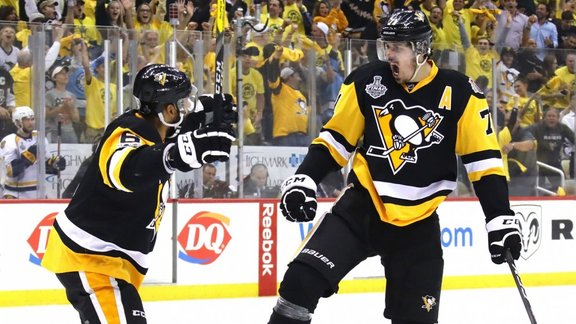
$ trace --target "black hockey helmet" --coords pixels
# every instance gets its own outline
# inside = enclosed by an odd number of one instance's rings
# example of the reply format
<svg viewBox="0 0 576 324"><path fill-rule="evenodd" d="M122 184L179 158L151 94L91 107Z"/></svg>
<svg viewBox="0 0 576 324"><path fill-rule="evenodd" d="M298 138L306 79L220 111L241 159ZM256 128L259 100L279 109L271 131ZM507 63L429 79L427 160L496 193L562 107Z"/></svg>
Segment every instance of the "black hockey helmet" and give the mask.
<svg viewBox="0 0 576 324"><path fill-rule="evenodd" d="M180 99L185 99L192 97L195 103L196 88L192 85L190 80L184 73L169 65L157 64L151 64L141 69L137 74L134 81L133 94L139 101L139 105L138 110L143 114L162 113L163 104L174 103L176 106ZM186 107L187 111L191 107Z"/></svg>
<svg viewBox="0 0 576 324"><path fill-rule="evenodd" d="M419 10L396 9L388 16L381 19L381 27L380 34L382 42L407 42L411 43L413 51L417 54L421 54L430 55L431 51L432 35L432 31L428 20L425 14Z"/></svg>

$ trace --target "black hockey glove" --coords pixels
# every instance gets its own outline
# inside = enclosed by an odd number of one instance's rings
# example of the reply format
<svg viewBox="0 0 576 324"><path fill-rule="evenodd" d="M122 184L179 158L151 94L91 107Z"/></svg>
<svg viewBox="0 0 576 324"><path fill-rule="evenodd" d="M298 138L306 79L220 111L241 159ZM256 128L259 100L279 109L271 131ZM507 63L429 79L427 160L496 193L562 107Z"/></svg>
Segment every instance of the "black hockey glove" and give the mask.
<svg viewBox="0 0 576 324"><path fill-rule="evenodd" d="M221 124L228 125L235 124L238 122L238 118L237 107L231 94L226 93L223 100L222 105L222 117ZM214 113L214 100L213 95L209 95L205 96L201 96L200 99L205 110L205 124L209 125L213 123Z"/></svg>
<svg viewBox="0 0 576 324"><path fill-rule="evenodd" d="M196 109L192 112L186 115L180 127L180 134L195 130L201 127L212 124L213 120L214 102L213 95L204 95L199 97ZM232 124L236 124L238 121L237 107L234 103L233 98L230 94L225 94L222 106L222 119L221 123L228 126Z"/></svg>
<svg viewBox="0 0 576 324"><path fill-rule="evenodd" d="M514 215L504 215L495 217L486 224L486 228L488 232L489 249L493 263L500 264L506 261L505 252L509 249L515 261L519 258L521 251L522 245L518 218Z"/></svg>
<svg viewBox="0 0 576 324"><path fill-rule="evenodd" d="M287 220L293 222L303 222L312 221L315 217L317 206L317 201L316 197L317 185L308 175L302 174L296 174L286 179L281 186L281 195L280 208L282 213Z"/></svg>
<svg viewBox="0 0 576 324"><path fill-rule="evenodd" d="M187 132L177 136L176 143L167 146L168 151L167 158L168 165L172 168L185 172L195 169L200 168L203 164L218 161L227 161L229 157L231 145L235 139L235 135L231 127L221 127L207 126L191 132Z"/></svg>
<svg viewBox="0 0 576 324"><path fill-rule="evenodd" d="M66 160L64 157L60 156L53 156L47 160L46 161L46 165L47 173L54 174L55 174L59 171L61 171L65 170L66 166Z"/></svg>
<svg viewBox="0 0 576 324"><path fill-rule="evenodd" d="M33 144L26 150L21 153L21 157L24 161L26 166L29 166L35 163L37 158L36 156L37 154L37 144Z"/></svg>

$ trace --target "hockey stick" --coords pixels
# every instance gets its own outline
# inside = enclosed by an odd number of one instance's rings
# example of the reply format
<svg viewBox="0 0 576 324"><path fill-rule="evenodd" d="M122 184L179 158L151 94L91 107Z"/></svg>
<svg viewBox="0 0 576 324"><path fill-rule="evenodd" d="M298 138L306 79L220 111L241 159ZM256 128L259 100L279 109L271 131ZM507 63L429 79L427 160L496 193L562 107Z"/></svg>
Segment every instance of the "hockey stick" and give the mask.
<svg viewBox="0 0 576 324"><path fill-rule="evenodd" d="M536 324L537 322L534 315L524 287L510 250L507 249L505 253L506 260L510 268L513 277L519 292L524 305L528 315L531 324Z"/></svg>
<svg viewBox="0 0 576 324"><path fill-rule="evenodd" d="M218 125L221 123L222 119L223 91L222 83L223 75L224 40L224 25L226 17L226 0L217 0L216 21L216 42L215 71L214 98L214 107L213 109L214 115L213 124Z"/></svg>
<svg viewBox="0 0 576 324"><path fill-rule="evenodd" d="M61 155L61 137L62 129L61 131L62 122L60 118L59 117L57 124L57 157L58 159ZM60 199L61 197L61 173L59 169L57 169L57 198Z"/></svg>
<svg viewBox="0 0 576 324"><path fill-rule="evenodd" d="M393 144L392 147L386 149L386 148L374 146L370 146L367 152L368 155L371 155L379 157L384 157L388 155L393 151L397 149L395 147ZM404 144L428 127L426 124L419 128L414 131L410 134L402 139L401 142Z"/></svg>

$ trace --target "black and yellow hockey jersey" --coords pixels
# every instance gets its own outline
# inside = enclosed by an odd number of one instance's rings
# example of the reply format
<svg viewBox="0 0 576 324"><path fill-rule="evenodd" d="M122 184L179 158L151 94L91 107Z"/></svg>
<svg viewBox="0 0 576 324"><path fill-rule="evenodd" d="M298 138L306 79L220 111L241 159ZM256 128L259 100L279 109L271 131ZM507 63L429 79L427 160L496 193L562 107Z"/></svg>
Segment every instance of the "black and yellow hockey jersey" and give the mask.
<svg viewBox="0 0 576 324"><path fill-rule="evenodd" d="M166 146L153 124L145 120L139 113L133 111L123 114L108 126L81 183L64 213L58 214L51 232L42 264L46 268L57 273L80 271L100 273L125 280L139 287L148 269L148 255L154 248L156 237L169 195L168 181L172 170L165 165L164 151Z"/></svg>
<svg viewBox="0 0 576 324"><path fill-rule="evenodd" d="M457 184L457 154L460 155L487 217L512 214L509 206L507 186L503 170L503 165L488 106L483 94L471 79L460 73L454 71L439 69L431 62L432 68L430 75L411 87L399 84L393 79L389 64L384 62L374 62L359 68L349 75L342 86L336 102L334 116L323 128L319 136L311 144L308 155L296 173L307 173L318 183L329 170L345 166L348 160L354 157L350 181L367 189L382 220L398 226L404 226L430 216Z"/></svg>

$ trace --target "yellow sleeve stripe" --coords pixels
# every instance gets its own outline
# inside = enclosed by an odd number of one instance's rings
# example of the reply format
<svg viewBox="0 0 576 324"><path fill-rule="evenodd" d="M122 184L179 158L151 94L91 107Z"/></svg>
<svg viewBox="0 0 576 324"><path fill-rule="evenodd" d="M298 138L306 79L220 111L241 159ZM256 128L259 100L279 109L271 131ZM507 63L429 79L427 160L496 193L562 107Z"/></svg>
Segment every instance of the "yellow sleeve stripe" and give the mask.
<svg viewBox="0 0 576 324"><path fill-rule="evenodd" d="M323 145L327 147L331 155L338 164L343 167L348 161L352 157L353 152L348 152L345 147L341 144L333 137L331 133L327 131L324 131L319 134L319 137L313 140L312 144L319 144Z"/></svg>
<svg viewBox="0 0 576 324"><path fill-rule="evenodd" d="M113 187L106 171L107 169L107 162L109 158L109 155L113 153L115 148L118 143L118 138L113 138L112 134L102 145L101 151L99 157L99 170L103 179L104 184L110 187Z"/></svg>
<svg viewBox="0 0 576 324"><path fill-rule="evenodd" d="M360 109L354 84L343 84L337 99L334 109L334 115L323 128L330 129L342 135L349 144L356 146L360 138L363 136L365 124L365 118ZM355 107L355 109L350 109L351 107Z"/></svg>
<svg viewBox="0 0 576 324"><path fill-rule="evenodd" d="M110 187L124 191L131 192L120 182L120 171L127 154L134 149L143 145L153 145L153 143L143 138L131 130L126 128L119 127L112 132L102 145L98 160L99 171L103 179L103 183ZM126 138L130 138L130 145L127 145ZM123 136L125 139L123 144L122 140Z"/></svg>
<svg viewBox="0 0 576 324"><path fill-rule="evenodd" d="M126 147L122 149L115 152L110 159L110 161L107 172L109 173L109 177L112 182L114 187L119 190L127 192L133 192L125 187L122 183L120 178L120 174L122 167L122 165L126 157L135 148L131 147Z"/></svg>
<svg viewBox="0 0 576 324"><path fill-rule="evenodd" d="M502 166L501 164L499 167L497 167L486 169L481 170L473 172L468 172L468 176L470 181L473 182L480 180L482 177L490 175L497 175L504 176L505 178L506 175Z"/></svg>

